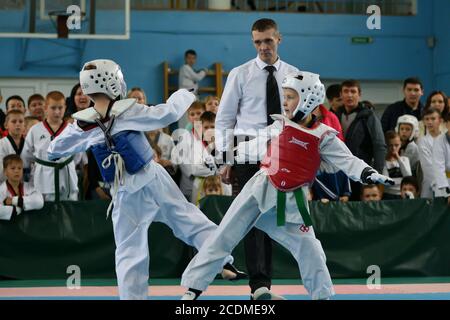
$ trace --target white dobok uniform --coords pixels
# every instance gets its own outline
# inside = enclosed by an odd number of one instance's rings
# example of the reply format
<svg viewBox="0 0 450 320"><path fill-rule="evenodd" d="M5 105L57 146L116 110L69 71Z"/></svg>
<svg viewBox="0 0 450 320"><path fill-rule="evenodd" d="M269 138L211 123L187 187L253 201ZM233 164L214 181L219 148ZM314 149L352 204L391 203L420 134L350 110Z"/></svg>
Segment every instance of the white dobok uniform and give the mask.
<svg viewBox="0 0 450 320"><path fill-rule="evenodd" d="M0 184L0 220L10 220L15 209L17 215L29 210L37 210L42 208L44 204L44 200L42 194L36 190L28 183L22 183L20 187L20 194L16 194L13 188L6 182L6 181ZM4 205L4 200L8 197L12 197L12 205ZM20 207L20 202L22 202L22 207ZM22 197L22 201L18 200Z"/></svg>

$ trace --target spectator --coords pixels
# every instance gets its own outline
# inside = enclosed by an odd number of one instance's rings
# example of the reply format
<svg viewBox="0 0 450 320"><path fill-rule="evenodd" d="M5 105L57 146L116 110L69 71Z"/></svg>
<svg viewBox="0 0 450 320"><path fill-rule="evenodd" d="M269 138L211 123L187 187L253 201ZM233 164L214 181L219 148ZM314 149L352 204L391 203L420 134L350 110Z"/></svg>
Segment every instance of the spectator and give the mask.
<svg viewBox="0 0 450 320"><path fill-rule="evenodd" d="M191 49L186 51L184 56L185 64L180 68L179 73L179 88L194 89L193 93L197 95L198 89L198 82L202 80L207 74L208 70L205 68L197 72L193 68L196 62L197 56L196 52Z"/></svg>
<svg viewBox="0 0 450 320"><path fill-rule="evenodd" d="M205 112L205 105L204 103L199 101L195 101L189 108L187 111L188 120L189 122L186 126L186 130L191 131L194 127L197 124L195 123L199 124L200 119L201 115Z"/></svg>
<svg viewBox="0 0 450 320"><path fill-rule="evenodd" d="M418 124L417 118L411 115L403 115L398 118L397 123L395 130L399 134L401 142L400 156L404 156L408 158L410 163L412 174L415 175L419 162L419 152L418 147L415 141L418 137L419 133Z"/></svg>
<svg viewBox="0 0 450 320"><path fill-rule="evenodd" d="M19 155L13 154L7 156L3 159L2 164L4 171L7 180L0 185L0 220L14 220L17 215L29 210L38 210L44 207L44 203L43 196L39 191L34 189L30 184L22 182L23 174L23 162Z"/></svg>
<svg viewBox="0 0 450 320"><path fill-rule="evenodd" d="M355 156L363 160L379 172L383 170L385 161L386 149L385 140L380 121L376 116L373 110L365 107L360 103L361 93L361 88L358 80L346 80L341 85L341 95L344 107L338 110L337 116L342 126L346 145ZM351 200L358 200L358 196L361 192L361 184L351 180L351 185L352 193Z"/></svg>
<svg viewBox="0 0 450 320"><path fill-rule="evenodd" d="M45 115L44 109L45 101L44 97L40 94L32 94L28 99L28 115L36 117L41 121L44 119Z"/></svg>
<svg viewBox="0 0 450 320"><path fill-rule="evenodd" d="M362 185L361 192L361 196L360 200L364 202L379 201L381 201L382 197L382 193L380 189L377 185L371 184L367 185Z"/></svg>
<svg viewBox="0 0 450 320"><path fill-rule="evenodd" d="M388 147L386 158L385 166L383 170L383 175L388 176L394 180L395 184L391 186L385 186L384 193L384 199L391 200L400 199L400 186L402 178L408 176L412 176L411 170L410 163L408 158L399 154L401 146L401 142L399 134L391 130L386 132L385 137L386 143Z"/></svg>
<svg viewBox="0 0 450 320"><path fill-rule="evenodd" d="M423 94L423 86L421 82L418 78L408 78L404 80L403 89L404 99L388 106L385 110L382 116L381 120L383 132L390 130L394 130L397 122L398 117L407 114L415 116L420 121L423 108L423 106L420 99Z"/></svg>
<svg viewBox="0 0 450 320"><path fill-rule="evenodd" d="M433 146L433 164L435 175L435 180L433 186L435 196L440 197L446 197L450 206L450 137L450 114L448 113L444 117L446 128L447 126L447 132L439 135L436 139Z"/></svg>
<svg viewBox="0 0 450 320"><path fill-rule="evenodd" d="M109 184L105 183L101 175L100 170L97 163L95 158L90 148L86 153L88 160L87 164L88 178L86 189L85 199L90 200L106 200L110 201L111 199L110 187Z"/></svg>
<svg viewBox="0 0 450 320"><path fill-rule="evenodd" d="M442 121L441 114L437 109L431 107L426 109L423 115L423 119L427 134L418 140L419 156L420 164L423 176L421 184L421 198L433 198L433 193L432 186L435 180L434 173L435 171L433 167L433 146L440 133L439 129Z"/></svg>
<svg viewBox="0 0 450 320"><path fill-rule="evenodd" d="M145 105L147 105L147 98L145 93L143 89L139 87L134 87L128 92L127 97L128 98L133 98L137 100L137 103Z"/></svg>
<svg viewBox="0 0 450 320"><path fill-rule="evenodd" d="M206 111L210 111L216 114L217 114L218 108L220 103L220 99L216 96L207 96L204 101L205 105L205 109Z"/></svg>
<svg viewBox="0 0 450 320"><path fill-rule="evenodd" d="M24 133L25 129L24 120L24 115L21 111L17 110L11 110L6 116L5 122L5 126L8 131L8 135L0 140L0 182L4 182L6 178L3 173L4 173L2 165L3 159L8 155L12 154L16 154L20 156L24 146Z"/></svg>
<svg viewBox="0 0 450 320"><path fill-rule="evenodd" d="M7 113L12 110L18 110L22 112L24 115L26 112L25 103L23 99L23 98L18 95L13 95L6 100L6 113Z"/></svg>
<svg viewBox="0 0 450 320"><path fill-rule="evenodd" d="M342 128L338 118L337 117L334 113L330 111L322 104L311 113L316 117L318 121L338 131L338 135L337 136L340 140L344 141L344 137L342 132Z"/></svg>
<svg viewBox="0 0 450 320"><path fill-rule="evenodd" d="M202 190L203 196L201 197L212 195L224 195L223 187L223 183L221 181L221 177L218 175L213 175L205 178L203 183Z"/></svg>
<svg viewBox="0 0 450 320"><path fill-rule="evenodd" d="M70 115L74 113L85 109L93 106L93 102L90 100L88 96L84 95L81 88L79 83L78 83L72 88L70 96L67 100L67 104L66 115Z"/></svg>
<svg viewBox="0 0 450 320"><path fill-rule="evenodd" d="M181 136L181 140L172 151L172 163L180 167L181 173L180 189L187 199L196 204L199 199L199 193L204 177L215 175L217 170L212 153L214 149L213 139L209 138L215 127L215 114L211 112L204 112L201 117L201 130L190 131L186 132Z"/></svg>
<svg viewBox="0 0 450 320"><path fill-rule="evenodd" d="M412 199L419 198L420 194L419 184L416 178L412 176L407 176L409 177L404 177L401 182L401 198L404 199Z"/></svg>
<svg viewBox="0 0 450 320"><path fill-rule="evenodd" d="M174 142L171 136L165 133L161 130L150 131L145 133L148 140L152 146L157 146L161 151L160 160L157 162L161 165L173 176L175 172L172 162L170 160L172 151L175 146Z"/></svg>
<svg viewBox="0 0 450 320"><path fill-rule="evenodd" d="M342 102L341 93L341 85L339 84L332 84L327 88L326 92L326 96L330 107L330 111L336 114L339 108L343 106Z"/></svg>
<svg viewBox="0 0 450 320"><path fill-rule="evenodd" d="M449 112L449 108L448 101L447 97L444 92L440 91L433 91L427 98L424 110L428 109L428 108L432 107L438 110L441 114L442 119L445 119L446 114ZM422 119L419 123L419 137L426 135L426 130ZM440 126L440 133L447 133L447 127L443 121Z"/></svg>
<svg viewBox="0 0 450 320"><path fill-rule="evenodd" d="M63 119L66 107L64 95L58 91L52 91L47 94L45 107L46 117L43 121L37 124L31 128L25 140L25 145L22 154L25 168L29 168L32 162L35 162L34 172L32 174L34 186L39 189L42 193L46 201L56 201L59 194L61 200L78 200L78 180L73 157L64 158L54 161L49 161L47 150L51 141L65 130L68 124ZM57 169L60 172L56 173ZM59 180L57 178L59 173Z"/></svg>

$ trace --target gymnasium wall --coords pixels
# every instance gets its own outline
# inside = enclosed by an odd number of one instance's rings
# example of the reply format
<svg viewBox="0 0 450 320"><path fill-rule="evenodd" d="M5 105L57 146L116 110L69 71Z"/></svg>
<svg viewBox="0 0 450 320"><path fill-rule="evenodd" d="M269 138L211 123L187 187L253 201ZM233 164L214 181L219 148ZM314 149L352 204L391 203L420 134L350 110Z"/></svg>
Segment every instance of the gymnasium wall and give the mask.
<svg viewBox="0 0 450 320"><path fill-rule="evenodd" d="M366 26L367 15L327 15L284 13L165 11L132 11L131 24L131 37L130 41L90 40L83 42L75 40L44 40L0 39L0 78L21 78L46 76L52 78L75 78L83 61L98 58L110 58L116 60L123 68L129 87L140 86L146 90L150 102L160 102L163 96L162 69L161 63L166 59L176 68L183 64L183 54L186 49L193 48L198 52L198 67L210 66L217 61L221 61L227 70L256 56L250 37L251 24L258 18L269 17L275 19L279 24L284 39L278 50L282 59L303 69L320 73L323 79L336 79L353 78L370 81L397 81L409 76L418 76L424 81L426 94L436 86L450 92L449 74L450 64L446 56L450 48L449 22L447 18L450 2L443 0L418 0L417 16L381 16L381 30L368 30ZM352 44L351 39L355 36L368 36L373 38L373 44ZM14 21L20 21L17 15L0 16L0 29ZM434 35L436 39L436 46L430 49L428 41Z"/></svg>

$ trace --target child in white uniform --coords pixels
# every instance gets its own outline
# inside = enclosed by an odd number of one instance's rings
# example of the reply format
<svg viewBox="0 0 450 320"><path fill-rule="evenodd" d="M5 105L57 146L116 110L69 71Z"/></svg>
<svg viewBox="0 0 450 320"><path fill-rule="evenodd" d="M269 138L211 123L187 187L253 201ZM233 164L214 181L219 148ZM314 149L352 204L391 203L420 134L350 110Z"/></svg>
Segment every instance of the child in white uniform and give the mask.
<svg viewBox="0 0 450 320"><path fill-rule="evenodd" d="M185 89L177 91L168 99L167 103L149 107L136 103L135 99L119 100L126 95L126 87L120 67L112 60L94 60L85 64L80 74L80 83L84 94L89 96L95 103L94 107L88 108L71 115L78 121L70 126L51 143L48 150L50 158L54 159L91 149L98 164L104 181L112 185L111 192L114 206L112 213L113 226L116 245L116 270L120 295L120 299L146 299L148 294L149 259L148 238L148 228L153 221L163 222L171 228L176 236L188 244L199 249L207 238L217 227L193 204L188 203L172 179L163 167L152 160L152 151L144 132L164 127L180 118L196 97ZM233 257L229 256L223 261L228 277L237 279L243 275L230 265Z"/></svg>
<svg viewBox="0 0 450 320"><path fill-rule="evenodd" d="M22 181L23 175L23 162L19 155L11 154L2 159L4 171L7 180L0 185L0 199L1 203L0 208L0 220L14 220L15 217L25 211L32 210L37 210L42 208L44 204L44 200L42 194L36 190L28 183Z"/></svg>
<svg viewBox="0 0 450 320"><path fill-rule="evenodd" d="M183 274L181 284L189 289L181 299L188 300L196 299L200 293L206 289L223 263L224 259L254 225L290 251L297 261L303 282L312 299L326 299L334 294L331 278L326 265L326 259L320 242L315 238L306 198L308 187L313 181L322 159L348 175L351 179L365 183L394 183L390 178L380 175L363 161L353 156L343 142L336 137L337 131L314 120L310 114L325 99L324 87L317 74L306 72L299 72L286 76L282 84L284 91L284 115L271 115L276 121L268 127L267 135L261 135L250 141L239 144L237 148L237 161L245 160L254 161L262 158L261 169L249 181L231 205L217 229L192 260ZM256 300L272 298L268 288L262 287L255 291L253 298ZM266 151L267 140L271 142Z"/></svg>

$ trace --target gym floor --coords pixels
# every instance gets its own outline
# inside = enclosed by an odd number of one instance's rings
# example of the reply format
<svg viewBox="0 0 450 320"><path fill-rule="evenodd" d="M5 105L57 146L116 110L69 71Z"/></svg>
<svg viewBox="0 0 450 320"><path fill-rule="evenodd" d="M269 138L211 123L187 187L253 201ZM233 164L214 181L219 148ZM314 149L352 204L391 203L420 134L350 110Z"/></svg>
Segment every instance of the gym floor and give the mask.
<svg viewBox="0 0 450 320"><path fill-rule="evenodd" d="M331 300L450 300L450 277L443 278L392 278L382 279L380 288L369 288L366 284L366 279L339 279L333 280L336 295ZM0 300L114 300L118 299L118 292L115 280L97 280L89 279L81 283L79 289L67 287L65 280L30 280L26 281L18 280L0 280ZM249 290L246 279L233 283L222 280L216 280L200 298L202 300L249 300ZM181 279L152 279L149 284L149 300L178 300L184 292L184 288L179 285ZM309 300L309 296L299 280L274 280L272 288L273 292L280 294L290 300Z"/></svg>

